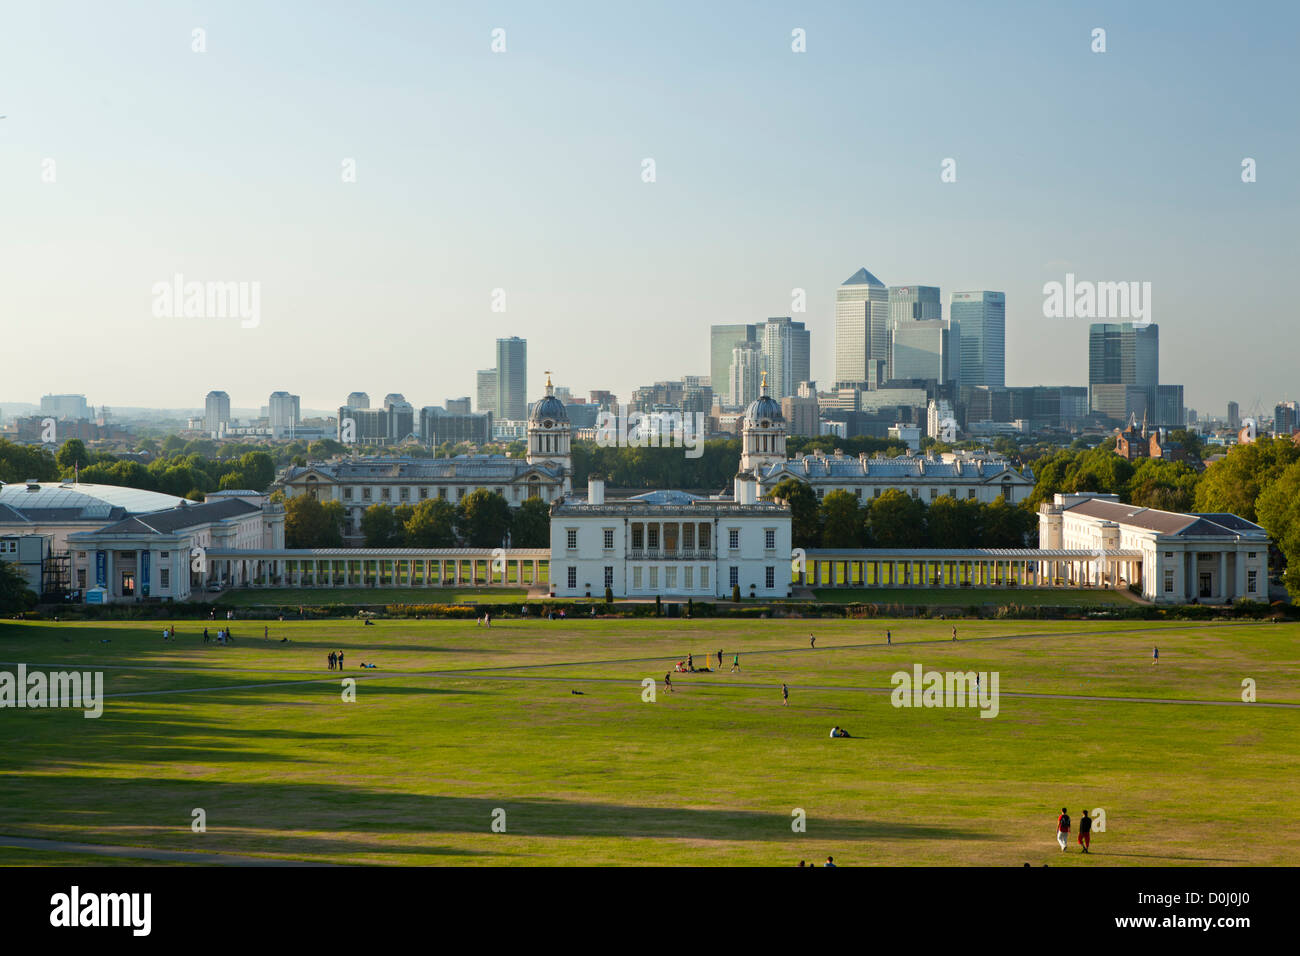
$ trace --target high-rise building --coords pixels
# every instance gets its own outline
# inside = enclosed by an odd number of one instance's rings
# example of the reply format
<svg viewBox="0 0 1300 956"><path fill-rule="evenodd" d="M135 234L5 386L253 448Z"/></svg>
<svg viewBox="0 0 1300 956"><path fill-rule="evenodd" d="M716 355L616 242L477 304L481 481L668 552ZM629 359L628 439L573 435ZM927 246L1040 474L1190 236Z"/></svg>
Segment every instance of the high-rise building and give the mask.
<svg viewBox="0 0 1300 956"><path fill-rule="evenodd" d="M744 345L757 343L757 327L752 324L725 324L710 326L710 379L716 394L726 395L730 378L730 369L733 358L733 350Z"/></svg>
<svg viewBox="0 0 1300 956"><path fill-rule="evenodd" d="M413 406L399 393L391 393L385 396L383 407L388 416L387 425L389 441L395 443L403 441L415 433L415 414Z"/></svg>
<svg viewBox="0 0 1300 956"><path fill-rule="evenodd" d="M61 421L76 421L90 418L90 411L84 395L78 394L48 394L43 396L40 401L40 409L42 416L51 417Z"/></svg>
<svg viewBox="0 0 1300 956"><path fill-rule="evenodd" d="M1134 386L1149 391L1145 401L1148 418L1152 424L1173 424L1161 420L1157 404L1156 388L1159 383L1159 328L1157 324L1137 325L1131 323L1093 323L1089 329L1089 373L1090 409L1103 413L1113 420L1124 422L1139 416L1131 399L1124 399L1124 413L1119 415L1121 392L1115 388L1104 389L1100 386ZM1176 419L1182 420L1181 406Z"/></svg>
<svg viewBox="0 0 1300 956"><path fill-rule="evenodd" d="M228 394L223 391L210 391L205 398L205 407L204 430L211 438L220 438L231 421L230 400Z"/></svg>
<svg viewBox="0 0 1300 956"><path fill-rule="evenodd" d="M497 411L498 379L497 368L481 369L476 372L476 405L478 413L491 412L495 415Z"/></svg>
<svg viewBox="0 0 1300 956"><path fill-rule="evenodd" d="M891 330L891 360L892 378L896 380L929 380L941 385L951 383L960 372L960 331L948 321L940 319L904 320L895 321Z"/></svg>
<svg viewBox="0 0 1300 956"><path fill-rule="evenodd" d="M846 382L862 383L868 381L868 361L874 358L889 363L889 292L886 286L866 269L862 267L837 289L834 378L837 383Z"/></svg>
<svg viewBox="0 0 1300 956"><path fill-rule="evenodd" d="M816 437L820 432L819 404L815 394L809 396L789 395L781 399L782 414L788 424L788 435Z"/></svg>
<svg viewBox="0 0 1300 956"><path fill-rule="evenodd" d="M270 395L268 410L269 425L272 431L272 437L278 439L286 436L292 437L295 429L300 423L300 398L285 391L277 391Z"/></svg>
<svg viewBox="0 0 1300 956"><path fill-rule="evenodd" d="M1154 420L1152 424L1167 428L1180 427L1186 425L1186 420L1183 402L1184 398L1184 390L1182 385L1157 385L1155 391L1156 395Z"/></svg>
<svg viewBox="0 0 1300 956"><path fill-rule="evenodd" d="M758 397L762 366L762 355L760 346L755 342L744 342L733 348L726 393L728 406L732 408L743 408Z"/></svg>
<svg viewBox="0 0 1300 956"><path fill-rule="evenodd" d="M497 338L497 410L496 419L517 421L525 418L527 414L527 341L519 337Z"/></svg>
<svg viewBox="0 0 1300 956"><path fill-rule="evenodd" d="M448 442L453 444L466 443L476 445L487 444L491 439L493 417L491 412L477 413L445 410L436 406L427 406L420 410L420 431L422 443L435 447Z"/></svg>
<svg viewBox="0 0 1300 956"><path fill-rule="evenodd" d="M979 290L952 293L948 320L957 328L960 341L960 361L957 379L962 385L1003 387L1005 383L1005 293L994 291Z"/></svg>
<svg viewBox="0 0 1300 956"><path fill-rule="evenodd" d="M364 392L355 391L348 394L346 406L355 409L366 409L370 408L370 402L368 394Z"/></svg>
<svg viewBox="0 0 1300 956"><path fill-rule="evenodd" d="M1227 403L1227 423L1229 428L1233 430L1239 429L1240 425L1240 421L1239 404L1233 400Z"/></svg>
<svg viewBox="0 0 1300 956"><path fill-rule="evenodd" d="M942 319L941 293L939 287L917 286L896 286L888 288L889 300L889 324L891 331L895 324L901 321L921 321Z"/></svg>
<svg viewBox="0 0 1300 956"><path fill-rule="evenodd" d="M810 335L803 322L797 322L788 317L770 318L759 326L763 359L763 371L767 372L768 395L778 400L794 393L797 383L810 379Z"/></svg>
<svg viewBox="0 0 1300 956"><path fill-rule="evenodd" d="M1279 437L1289 437L1300 428L1300 404L1295 401L1284 401L1275 406L1274 413L1274 434Z"/></svg>
<svg viewBox="0 0 1300 956"><path fill-rule="evenodd" d="M450 415L467 415L472 413L471 400L469 396L465 396L460 398L446 400L446 413Z"/></svg>

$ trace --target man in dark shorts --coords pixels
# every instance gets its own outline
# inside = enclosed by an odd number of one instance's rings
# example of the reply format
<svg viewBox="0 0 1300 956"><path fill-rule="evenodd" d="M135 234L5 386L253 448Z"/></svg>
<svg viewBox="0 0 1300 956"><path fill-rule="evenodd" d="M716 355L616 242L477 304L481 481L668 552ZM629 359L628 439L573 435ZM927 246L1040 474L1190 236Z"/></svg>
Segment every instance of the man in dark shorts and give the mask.
<svg viewBox="0 0 1300 956"><path fill-rule="evenodd" d="M664 679L665 690L670 693L674 691L673 690L670 673L666 672Z"/></svg>
<svg viewBox="0 0 1300 956"><path fill-rule="evenodd" d="M788 706L788 696L789 698L788 688L787 684L783 683L782 686L783 706Z"/></svg>
<svg viewBox="0 0 1300 956"><path fill-rule="evenodd" d="M718 667L720 671L723 663L723 651L720 649L717 653Z"/></svg>
<svg viewBox="0 0 1300 956"><path fill-rule="evenodd" d="M338 667L339 671L343 669L344 656L344 652L339 651L337 655Z"/></svg>
<svg viewBox="0 0 1300 956"><path fill-rule="evenodd" d="M1088 853L1090 845L1090 834L1092 822L1089 811L1085 809L1082 813L1079 820L1078 843L1083 849L1082 853Z"/></svg>

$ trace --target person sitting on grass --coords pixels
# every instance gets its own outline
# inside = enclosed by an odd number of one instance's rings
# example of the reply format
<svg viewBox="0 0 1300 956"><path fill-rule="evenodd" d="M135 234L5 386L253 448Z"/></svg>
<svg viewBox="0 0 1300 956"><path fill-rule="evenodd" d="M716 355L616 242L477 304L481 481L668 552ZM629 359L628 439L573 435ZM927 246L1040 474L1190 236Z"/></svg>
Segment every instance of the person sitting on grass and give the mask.
<svg viewBox="0 0 1300 956"><path fill-rule="evenodd" d="M848 738L852 735L846 730L837 725L832 728L829 736L832 738Z"/></svg>

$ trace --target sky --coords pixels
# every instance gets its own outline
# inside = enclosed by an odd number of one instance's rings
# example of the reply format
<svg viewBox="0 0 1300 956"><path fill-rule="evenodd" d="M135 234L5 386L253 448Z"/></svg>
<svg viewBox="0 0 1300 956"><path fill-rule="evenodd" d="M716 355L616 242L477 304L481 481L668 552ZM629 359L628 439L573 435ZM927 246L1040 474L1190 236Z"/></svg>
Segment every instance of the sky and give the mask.
<svg viewBox="0 0 1300 956"><path fill-rule="evenodd" d="M7 4L0 29L0 324L0 400L36 402L46 392L83 392L95 406L198 407L209 389L227 390L235 407L257 407L279 388L301 395L303 408L337 408L351 391L402 392L416 407L475 392L475 370L493 366L497 336L527 338L529 399L542 395L546 370L578 396L708 372L708 326L791 314L811 329L813 377L832 381L835 287L863 265L889 285L928 284L952 292L987 288L1007 293L1007 385L1087 384L1087 320L1044 318L1044 282L1078 280L1151 282L1151 319L1161 327L1161 382L1184 385L1186 405L1217 416L1235 399L1244 415L1300 396L1293 274L1298 250L1300 5L1289 3L679 3L151 2ZM179 273L188 282L239 282L259 292L258 319L157 315L158 289ZM806 313L792 312L792 289L806 290ZM1242 182L1242 159L1255 160L1256 182ZM945 159L955 160L956 182L941 181ZM1105 52L1093 52L1096 28L1105 30Z"/></svg>

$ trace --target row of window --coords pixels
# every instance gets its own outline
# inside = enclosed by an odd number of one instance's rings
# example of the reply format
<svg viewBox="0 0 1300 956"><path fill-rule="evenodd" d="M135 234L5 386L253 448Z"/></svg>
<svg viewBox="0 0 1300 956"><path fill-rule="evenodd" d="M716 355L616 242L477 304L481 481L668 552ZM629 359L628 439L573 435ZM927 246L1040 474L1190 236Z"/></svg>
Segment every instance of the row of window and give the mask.
<svg viewBox="0 0 1300 956"><path fill-rule="evenodd" d="M387 486L380 486L377 500L384 501L396 500L405 502L412 500L412 486L399 486L394 488ZM359 500L364 501L376 500L370 486L362 486L359 490L346 485L342 490L343 501ZM454 498L458 500L478 489L477 487L456 486ZM540 483L530 479L527 491L527 497L537 497L540 493ZM428 499L433 488L429 486L421 486L413 490L418 491L418 500ZM436 486L437 498L448 498L449 486ZM524 488L518 485L509 487L516 501L522 497ZM489 489L504 497L508 497L507 486L496 486ZM395 500L391 494L394 490L398 492ZM357 490L361 491L359 497L353 494Z"/></svg>
<svg viewBox="0 0 1300 956"><path fill-rule="evenodd" d="M659 546L659 528L651 525L643 536L641 528L632 528L632 549L643 550L643 541L648 541L648 550L657 550ZM566 531L566 548L570 551L576 551L578 547L578 529L569 527ZM776 546L776 529L764 529L764 549L773 551ZM732 550L739 550L740 528L728 528L728 547ZM610 551L614 549L614 529L606 527L603 531L603 550ZM709 525L700 525L699 548L706 551L709 547ZM686 550L694 550L693 534L683 533L682 548ZM690 532L694 525L684 525L683 532ZM669 550L675 550L670 544Z"/></svg>
<svg viewBox="0 0 1300 956"><path fill-rule="evenodd" d="M681 590L708 590L710 586L710 566L660 567L652 565L648 567L636 566L631 567L632 574L631 591L636 592L644 590L656 591L660 589L660 573L662 569L663 590L674 591L678 589L678 572L681 571ZM775 587L776 569L773 565L764 568L764 587L769 590ZM568 566L566 575L567 587L571 590L578 587L576 566ZM739 586L739 567L731 565L728 569L728 586L733 588ZM603 571L603 587L612 587L614 583L614 566L604 566Z"/></svg>
<svg viewBox="0 0 1300 956"><path fill-rule="evenodd" d="M939 487L929 487L929 497L932 502L941 496L951 497L955 499L959 497L958 489L946 489L941 491ZM815 491L819 498L824 498L826 493L839 490L846 491L852 490L855 496L860 500L863 496L861 487L837 489L818 486ZM1012 486L1008 483L1001 486L1000 494L1005 499L1010 500L1012 495ZM920 489L916 487L905 488L899 487L894 490L906 491L914 498L920 498ZM975 500L977 496L977 488L966 488L968 500ZM877 486L873 490L872 498L879 498L884 490L891 490Z"/></svg>

